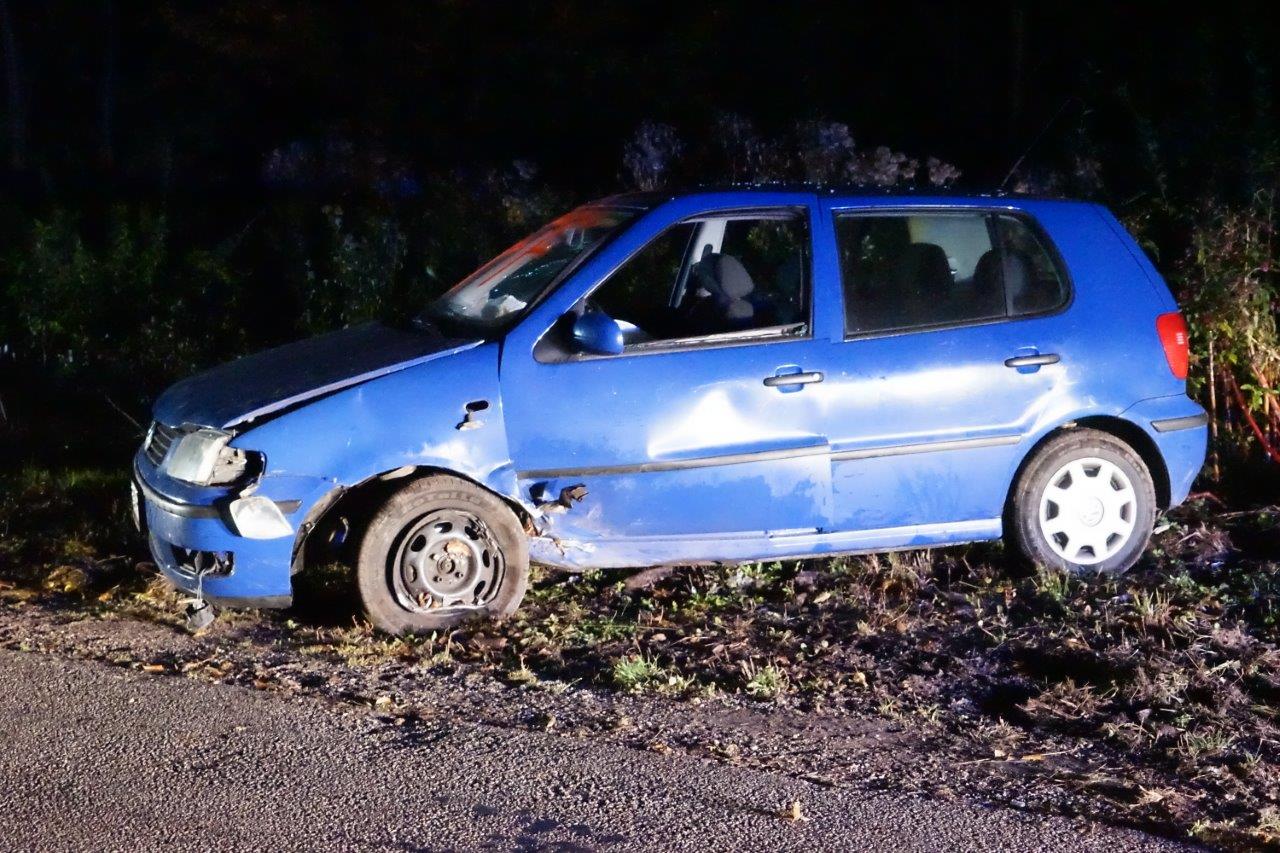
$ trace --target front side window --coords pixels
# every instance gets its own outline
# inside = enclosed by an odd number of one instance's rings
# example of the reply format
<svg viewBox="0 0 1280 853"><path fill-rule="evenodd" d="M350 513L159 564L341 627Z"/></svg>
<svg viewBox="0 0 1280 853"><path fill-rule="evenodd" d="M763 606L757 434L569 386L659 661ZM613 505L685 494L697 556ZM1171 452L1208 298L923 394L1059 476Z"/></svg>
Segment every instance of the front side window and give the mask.
<svg viewBox="0 0 1280 853"><path fill-rule="evenodd" d="M553 285L570 265L580 260L617 232L640 212L636 209L595 206L589 205L575 210L557 219L511 247L462 281L430 305L425 312L427 317L483 331L493 330L508 326Z"/></svg>
<svg viewBox="0 0 1280 853"><path fill-rule="evenodd" d="M1049 311L1062 303L1066 290L1058 269L1031 228L1019 217L981 213L936 213L837 216L836 231L843 285L847 335L906 330L999 319Z"/></svg>
<svg viewBox="0 0 1280 853"><path fill-rule="evenodd" d="M605 312L623 327L628 350L683 341L695 342L720 335L753 335L802 336L808 333L808 221L800 212L784 212L699 218L667 229L624 263L586 299L579 310Z"/></svg>

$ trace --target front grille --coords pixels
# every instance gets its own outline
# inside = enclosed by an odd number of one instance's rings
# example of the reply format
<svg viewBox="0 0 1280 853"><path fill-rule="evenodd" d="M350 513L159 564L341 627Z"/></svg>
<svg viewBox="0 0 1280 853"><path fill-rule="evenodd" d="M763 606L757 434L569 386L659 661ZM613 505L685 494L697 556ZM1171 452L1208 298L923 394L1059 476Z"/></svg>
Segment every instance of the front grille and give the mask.
<svg viewBox="0 0 1280 853"><path fill-rule="evenodd" d="M157 466L161 464L174 441L180 436L181 432L178 428L164 425L157 421L153 423L150 433L150 438L145 448L145 454L151 463Z"/></svg>

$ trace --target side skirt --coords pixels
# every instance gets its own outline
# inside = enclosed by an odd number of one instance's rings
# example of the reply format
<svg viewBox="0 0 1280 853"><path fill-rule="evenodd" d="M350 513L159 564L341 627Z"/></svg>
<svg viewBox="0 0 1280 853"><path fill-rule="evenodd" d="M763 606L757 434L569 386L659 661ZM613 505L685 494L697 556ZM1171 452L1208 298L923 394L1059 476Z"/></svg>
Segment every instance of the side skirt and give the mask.
<svg viewBox="0 0 1280 853"><path fill-rule="evenodd" d="M737 563L768 559L794 559L922 548L996 539L1002 537L1002 520L994 518L846 532L824 533L811 531L778 533L757 532L693 537L630 537L588 541L539 536L530 538L530 558L535 562L571 570L614 568L634 568L668 564L713 563Z"/></svg>

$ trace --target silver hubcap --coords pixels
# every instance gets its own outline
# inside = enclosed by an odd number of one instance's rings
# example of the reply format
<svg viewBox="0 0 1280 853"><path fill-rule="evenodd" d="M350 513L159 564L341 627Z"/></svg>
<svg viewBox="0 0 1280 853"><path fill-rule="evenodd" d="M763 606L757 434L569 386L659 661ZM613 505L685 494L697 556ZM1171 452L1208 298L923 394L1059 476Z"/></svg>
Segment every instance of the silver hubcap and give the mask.
<svg viewBox="0 0 1280 853"><path fill-rule="evenodd" d="M437 510L420 519L401 540L391 567L392 587L398 604L414 612L437 611L443 609L480 609L492 602L501 584L505 568L501 553L490 531L479 519L465 511Z"/></svg>
<svg viewBox="0 0 1280 853"><path fill-rule="evenodd" d="M1040 528L1051 549L1066 561L1080 565L1092 565L1105 561L1123 549L1133 534L1137 516L1136 493L1129 479L1119 467L1103 458L1087 457L1067 462L1050 478L1041 500L1039 510Z"/></svg>

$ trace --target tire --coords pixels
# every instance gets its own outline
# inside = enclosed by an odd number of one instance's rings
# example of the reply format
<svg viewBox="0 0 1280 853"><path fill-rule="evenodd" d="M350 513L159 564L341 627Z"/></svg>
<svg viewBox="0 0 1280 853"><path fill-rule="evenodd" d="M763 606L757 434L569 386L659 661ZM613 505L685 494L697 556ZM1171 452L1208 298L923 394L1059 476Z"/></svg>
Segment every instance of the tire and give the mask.
<svg viewBox="0 0 1280 853"><path fill-rule="evenodd" d="M528 581L528 541L516 515L501 499L470 482L447 475L429 475L413 481L392 495L374 514L363 535L357 557L357 585L365 614L375 627L390 634L423 633L450 629L473 618L502 619L514 613L524 596Z"/></svg>
<svg viewBox="0 0 1280 853"><path fill-rule="evenodd" d="M1131 447L1108 433L1090 429L1074 429L1050 439L1028 463L1014 487L1004 521L1009 544L1034 564L1080 574L1092 572L1121 575L1139 560L1151 535L1157 509L1153 480L1147 465Z"/></svg>

